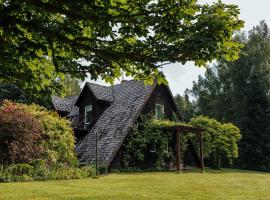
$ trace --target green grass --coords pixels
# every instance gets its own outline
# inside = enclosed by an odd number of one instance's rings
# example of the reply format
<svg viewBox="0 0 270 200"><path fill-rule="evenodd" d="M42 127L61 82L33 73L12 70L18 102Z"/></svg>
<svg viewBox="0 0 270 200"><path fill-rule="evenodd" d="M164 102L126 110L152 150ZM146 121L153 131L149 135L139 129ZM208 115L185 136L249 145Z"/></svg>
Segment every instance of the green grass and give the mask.
<svg viewBox="0 0 270 200"><path fill-rule="evenodd" d="M116 174L111 174L94 179L93 178L78 180L56 181L17 183L0 183L0 199L14 199L18 200L29 199L37 199L41 200L52 199L67 199L114 200L139 200L143 199L150 200L176 200L174 199L188 200L270 200L270 173L264 173L235 170L226 170L218 171L210 170L202 174L197 172L188 172L177 174L173 172L126 173Z"/></svg>

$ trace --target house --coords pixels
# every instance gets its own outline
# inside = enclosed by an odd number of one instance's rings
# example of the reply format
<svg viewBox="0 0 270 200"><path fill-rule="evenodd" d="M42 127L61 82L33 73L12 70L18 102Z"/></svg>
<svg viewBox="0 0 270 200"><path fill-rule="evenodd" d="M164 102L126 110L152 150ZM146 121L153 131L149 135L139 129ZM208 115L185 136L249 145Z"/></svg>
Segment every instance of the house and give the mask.
<svg viewBox="0 0 270 200"><path fill-rule="evenodd" d="M181 120L181 116L172 94L168 86L163 84L159 85L155 83L152 85L146 85L141 81L129 80L131 81L123 81L119 84L112 86L103 86L87 82L84 86L79 96L65 98L53 97L52 99L53 105L60 115L64 117L68 117L71 121L74 128L75 135L77 139L76 150L79 160L84 163L94 164L98 156L98 163L103 165L110 169L121 167L121 161L122 147L129 135L130 130L140 115L151 113L157 118L162 117L171 119L173 115L176 119ZM199 166L199 156L191 143L184 159L182 156L181 162L189 162L184 164L196 165ZM152 157L146 156L147 160L140 167L151 167ZM152 152L145 152L149 155Z"/></svg>

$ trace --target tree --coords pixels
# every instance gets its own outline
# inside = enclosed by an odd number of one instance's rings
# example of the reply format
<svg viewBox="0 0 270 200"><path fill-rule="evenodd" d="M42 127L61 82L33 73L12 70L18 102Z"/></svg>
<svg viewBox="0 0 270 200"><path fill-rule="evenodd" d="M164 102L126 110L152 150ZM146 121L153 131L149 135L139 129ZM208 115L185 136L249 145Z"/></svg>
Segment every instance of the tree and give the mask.
<svg viewBox="0 0 270 200"><path fill-rule="evenodd" d="M27 102L27 98L25 92L23 91L15 85L14 84L10 84L2 83L0 81L0 101L3 100L7 99L9 100L23 103L24 101L25 103Z"/></svg>
<svg viewBox="0 0 270 200"><path fill-rule="evenodd" d="M64 90L63 92L64 96L72 96L79 95L81 91L80 85L80 81L79 80L68 75L66 75L64 81Z"/></svg>
<svg viewBox="0 0 270 200"><path fill-rule="evenodd" d="M183 121L185 122L189 122L191 118L193 118L195 115L195 110L193 102L190 101L187 93L186 92L184 96L182 96L179 94L178 94L174 97L175 99L175 101L178 107Z"/></svg>
<svg viewBox="0 0 270 200"><path fill-rule="evenodd" d="M207 117L200 116L191 119L190 125L204 129L203 136L206 156L211 160L211 164L213 168L220 169L223 161L223 165L227 159L231 166L234 159L238 157L238 148L237 143L241 137L239 128L234 125L230 123L221 123L214 119L211 119Z"/></svg>
<svg viewBox="0 0 270 200"><path fill-rule="evenodd" d="M236 36L236 40L241 41L244 45L239 59L233 62L228 62L220 59L217 65L207 69L204 78L200 77L198 82L193 84L193 89L188 92L196 98L196 109L199 114L206 115L224 122L232 122L240 128L243 136L239 146L239 158L236 166L243 168L270 171L270 151L269 147L270 143L270 137L269 133L270 125L270 119L269 115L270 105L270 53L270 36L269 28L263 20L259 25L253 28L248 35L240 34Z"/></svg>
<svg viewBox="0 0 270 200"><path fill-rule="evenodd" d="M220 1L211 5L199 5L196 0L173 0L169 1L165 0L154 1L148 0L129 1L125 0L66 1L46 0L0 0L0 79L14 83L21 88L27 91L31 90L35 94L43 92L55 93L57 83L56 78L66 73L74 75L79 78L84 78L88 72L93 80L100 77L108 82L120 77L122 71L136 79L144 79L150 81L159 76L159 81L166 81L158 72L159 67L170 62L180 62L184 64L188 61L194 61L196 65L204 65L209 61L221 58L232 60L237 58L240 44L232 39L233 34L243 26L243 21L239 20L239 10L237 6L224 4Z"/></svg>

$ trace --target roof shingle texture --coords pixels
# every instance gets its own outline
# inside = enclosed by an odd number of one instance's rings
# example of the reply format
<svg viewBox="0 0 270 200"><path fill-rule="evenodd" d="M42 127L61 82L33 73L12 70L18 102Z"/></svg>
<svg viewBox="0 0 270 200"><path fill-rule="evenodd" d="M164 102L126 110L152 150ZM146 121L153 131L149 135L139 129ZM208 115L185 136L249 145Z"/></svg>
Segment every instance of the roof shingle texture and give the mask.
<svg viewBox="0 0 270 200"><path fill-rule="evenodd" d="M113 93L112 88L114 87L108 87L99 85L92 83L86 82L88 83L86 83L88 87L92 90L94 94L97 99L106 101L111 102L113 102Z"/></svg>
<svg viewBox="0 0 270 200"><path fill-rule="evenodd" d="M144 86L144 82L131 80L132 81L126 81L114 86L108 87L114 94L114 100L111 105L107 108L94 125L88 134L78 141L77 140L76 151L81 162L91 163L95 163L96 141L96 132L98 135L98 162L108 166L121 145L126 137L130 129L133 125L146 101L146 100L153 90L153 86L145 85ZM105 93L101 92L106 97Z"/></svg>
<svg viewBox="0 0 270 200"><path fill-rule="evenodd" d="M58 111L66 112L70 114L74 114L74 115L78 113L78 108L75 106L74 105L77 100L78 96L74 96L63 98L55 96L52 96L52 101L54 108Z"/></svg>

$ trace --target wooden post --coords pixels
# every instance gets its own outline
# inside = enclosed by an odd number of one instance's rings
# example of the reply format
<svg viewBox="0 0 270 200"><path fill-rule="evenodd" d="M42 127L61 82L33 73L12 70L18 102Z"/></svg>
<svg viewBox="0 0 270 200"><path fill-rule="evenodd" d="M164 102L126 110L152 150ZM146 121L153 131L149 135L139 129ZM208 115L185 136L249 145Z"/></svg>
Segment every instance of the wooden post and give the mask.
<svg viewBox="0 0 270 200"><path fill-rule="evenodd" d="M95 143L96 141L96 152L94 153L96 153L95 157L96 157L95 161L97 162L95 162L96 168L96 177L98 174L98 131L96 131L96 136L95 134L96 138L94 139L96 139Z"/></svg>
<svg viewBox="0 0 270 200"><path fill-rule="evenodd" d="M180 132L179 128L176 129L176 133L175 137L176 135L176 141L175 139L176 145L175 143L176 147L176 169L177 173L179 173L181 169L181 151L180 147L181 149L180 144Z"/></svg>
<svg viewBox="0 0 270 200"><path fill-rule="evenodd" d="M200 146L200 163L201 167L200 165L201 169L201 172L205 171L204 170L204 162L203 147L203 139L201 131L199 134Z"/></svg>

